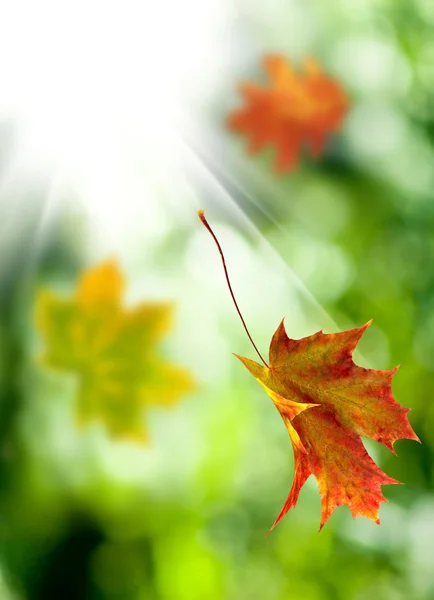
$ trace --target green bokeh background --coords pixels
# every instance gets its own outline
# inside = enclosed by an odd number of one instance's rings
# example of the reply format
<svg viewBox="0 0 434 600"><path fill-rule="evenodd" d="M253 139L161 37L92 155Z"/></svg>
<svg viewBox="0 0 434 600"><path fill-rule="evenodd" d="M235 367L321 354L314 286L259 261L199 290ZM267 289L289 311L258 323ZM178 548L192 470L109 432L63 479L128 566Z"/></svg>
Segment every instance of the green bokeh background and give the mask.
<svg viewBox="0 0 434 600"><path fill-rule="evenodd" d="M97 600L426 600L434 598L434 498L433 493L434 409L434 4L429 0L409 2L378 0L312 0L304 2L238 2L230 39L243 39L243 57L234 54L232 76L215 74L220 90L200 113L187 116L195 125L185 134L196 159L157 177L155 156L134 157L145 184L142 204L126 204L116 243L106 235L105 226L74 202L74 187L63 192L62 206L34 256L34 227L23 225L12 230L13 252L3 259L0 304L0 599L8 600L86 599ZM320 496L312 477L303 489L298 504L267 538L267 533L288 493L293 473L292 449L282 422L265 393L231 353L254 357L227 292L216 248L195 215L203 207L225 250L235 292L256 343L264 353L282 316L291 337L358 326L373 318L374 322L360 341L357 363L382 370L402 364L392 386L398 403L412 408L409 419L423 443L397 441L397 457L371 441L367 449L385 472L405 484L382 488L390 503L380 507L380 527L364 518L353 520L347 507L338 508L320 534ZM41 286L71 294L80 270L110 255L118 260L128 279L127 303L159 299L176 301L174 329L160 347L167 357L193 372L199 388L171 410L153 408L145 414L153 443L147 447L111 440L98 423L78 432L73 424L75 377L44 370L35 362L42 345L33 318L35 296ZM298 65L306 54L316 56L349 93L352 105L341 133L330 141L325 157L317 163L305 155L298 170L281 178L274 177L272 150L252 159L244 154L244 141L229 136L222 124L226 113L238 103L235 89L239 79L261 79L260 56L269 51L284 52ZM32 181L27 193L37 201L45 195L45 183ZM7 148L9 128L2 128L2 148Z"/></svg>

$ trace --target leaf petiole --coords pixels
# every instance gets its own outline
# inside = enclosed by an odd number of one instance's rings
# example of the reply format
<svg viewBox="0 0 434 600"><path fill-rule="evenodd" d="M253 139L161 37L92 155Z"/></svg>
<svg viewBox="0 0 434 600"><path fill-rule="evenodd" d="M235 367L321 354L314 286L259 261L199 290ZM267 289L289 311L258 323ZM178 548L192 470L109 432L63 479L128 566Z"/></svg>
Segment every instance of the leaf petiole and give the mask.
<svg viewBox="0 0 434 600"><path fill-rule="evenodd" d="M264 365L269 369L269 366L262 356L252 338L247 327L236 300L233 292L228 273L224 256L222 249L218 240L212 229L206 219L203 210L199 210L198 215L201 221L208 231L209 231L215 242L219 251L222 261L226 279L229 290L234 304L249 339L259 357Z"/></svg>

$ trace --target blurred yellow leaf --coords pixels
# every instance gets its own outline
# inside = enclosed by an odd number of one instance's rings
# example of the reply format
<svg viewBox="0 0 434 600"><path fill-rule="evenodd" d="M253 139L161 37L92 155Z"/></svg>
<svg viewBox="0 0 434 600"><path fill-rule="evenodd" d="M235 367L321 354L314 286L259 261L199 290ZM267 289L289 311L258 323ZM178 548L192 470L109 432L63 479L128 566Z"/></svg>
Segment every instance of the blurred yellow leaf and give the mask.
<svg viewBox="0 0 434 600"><path fill-rule="evenodd" d="M74 296L70 299L64 299L49 291L41 291L38 295L36 317L38 327L45 340L44 364L55 369L76 372L79 378L77 404L77 417L80 425L96 419L103 421L112 437L135 439L144 442L147 436L143 424L143 408L150 405L170 405L176 402L180 396L194 387L193 379L188 372L167 362L157 353L156 344L171 327L172 305L157 302L141 304L131 309L123 308L121 302L125 284L124 279L115 261L108 261L83 273Z"/></svg>

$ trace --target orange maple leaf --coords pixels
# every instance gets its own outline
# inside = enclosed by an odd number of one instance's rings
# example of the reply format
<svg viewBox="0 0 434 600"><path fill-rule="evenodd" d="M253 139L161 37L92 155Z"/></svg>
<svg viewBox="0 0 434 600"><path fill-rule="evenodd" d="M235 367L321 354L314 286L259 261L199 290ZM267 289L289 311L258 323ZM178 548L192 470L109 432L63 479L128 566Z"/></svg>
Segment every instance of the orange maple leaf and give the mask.
<svg viewBox="0 0 434 600"><path fill-rule="evenodd" d="M264 60L264 65L270 81L268 86L262 86L252 83L243 83L240 88L246 102L245 106L231 114L228 119L228 127L236 132L246 135L249 139L248 150L253 154L270 144L276 148L276 169L278 173L291 170L297 163L302 146L305 142L313 155L317 157L323 152L328 134L339 129L347 110L348 101L346 96L338 83L324 75L316 61L312 59L306 59L304 75L295 72L286 58L282 56L267 56Z"/></svg>
<svg viewBox="0 0 434 600"><path fill-rule="evenodd" d="M392 379L398 368L387 370L368 369L356 365L352 359L353 351L370 322L361 327L339 333L325 334L321 331L297 341L288 337L282 321L272 339L269 354L269 364L265 361L252 339L236 302L229 279L223 252L215 235L204 216L203 211L199 211L199 217L214 239L220 252L227 281L231 295L246 332L263 365L247 358L236 355L266 391L279 411L291 438L295 461L295 472L293 485L286 501L272 528L278 523L291 507L296 505L301 488L312 473L317 480L322 501L321 529L336 508L341 505L348 505L354 517L364 515L379 524L378 510L381 503L387 501L380 490L382 485L400 483L380 470L368 454L361 440L361 436L380 442L394 453L393 444L397 439L409 439L420 441L410 426L407 415L410 409L400 406L392 397Z"/></svg>
<svg viewBox="0 0 434 600"><path fill-rule="evenodd" d="M294 448L295 470L294 481L288 497L273 526L296 504L301 488L312 473L317 480L322 501L322 516L320 530L338 505L349 505L353 517L364 515L379 524L378 510L381 503L387 501L381 491L381 485L400 483L381 471L368 454L360 438L367 437L383 444L392 451L394 442L400 438L418 440L408 421L407 414L410 409L402 407L393 399L391 384L397 369L377 370L363 368L353 363L352 354L362 335L371 322L361 327L339 333L327 334L320 332L298 340L289 339L282 321L271 341L268 367L247 358L236 355L265 389L278 409L288 430ZM294 406L301 409L294 412Z"/></svg>

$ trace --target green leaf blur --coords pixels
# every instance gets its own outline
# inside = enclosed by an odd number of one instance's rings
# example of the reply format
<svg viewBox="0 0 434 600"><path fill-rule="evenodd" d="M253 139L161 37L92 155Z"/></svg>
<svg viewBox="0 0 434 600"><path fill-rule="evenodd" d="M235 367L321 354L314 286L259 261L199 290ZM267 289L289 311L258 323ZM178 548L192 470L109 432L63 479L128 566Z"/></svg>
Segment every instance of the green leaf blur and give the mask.
<svg viewBox="0 0 434 600"><path fill-rule="evenodd" d="M226 21L219 54L231 67L221 71L205 53L209 68L201 74L196 101L184 108L201 133L189 127L168 147L156 144L152 118L128 130L128 148L104 135L111 119L105 121L98 147L84 134L79 155L88 162L73 164L59 189L50 178L31 170L11 184L7 174L20 136L7 119L0 123L0 226L0 599L10 600L431 600L434 596L432 549L434 534L434 268L434 13L431 0L353 0L251 2L236 0ZM422 444L397 441L398 458L372 441L365 444L380 468L405 485L382 488L390 502L380 508L381 526L339 508L318 535L320 502L313 477L304 485L298 504L267 538L267 533L288 492L294 469L291 448L278 412L231 352L255 358L226 290L218 254L195 213L203 207L225 251L235 294L256 344L266 354L270 338L283 317L291 338L348 329L374 319L354 355L357 364L381 370L402 364L393 382L393 395L401 405L413 408L408 417ZM44 369L36 360L44 346L34 322L35 300L41 287L70 293L84 268L112 255L123 268L128 284L126 307L145 301L176 304L173 330L161 343L162 356L191 373L199 387L169 409L150 406L145 415L150 446L113 439L98 421L80 430L75 427L76 380L70 375ZM279 179L274 175L272 152L253 158L244 153L244 143L225 130L225 117L237 105L237 82L258 79L259 58L270 50L285 53L295 65L311 54L347 91L351 105L341 133L334 134L318 162L305 153L297 170ZM158 32L174 62L188 36L177 46L171 37L179 15L175 6L167 9L167 34ZM121 47L116 32L109 32L116 51L105 66L110 75ZM124 66L125 78L148 78L148 72ZM86 86L99 78L103 52L91 64L95 71ZM79 96L90 102L93 90L83 86ZM104 32L104 7L94 32ZM78 126L82 114L64 116ZM46 56L56 54L60 34ZM136 98L128 95L127 118ZM58 200L45 212L45 198ZM185 165L174 159L180 146ZM74 63L78 46L67 57ZM21 29L16 40L26 44Z"/></svg>

